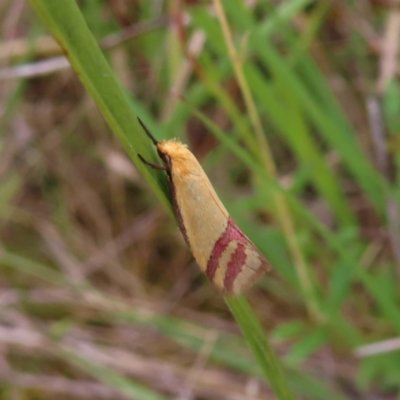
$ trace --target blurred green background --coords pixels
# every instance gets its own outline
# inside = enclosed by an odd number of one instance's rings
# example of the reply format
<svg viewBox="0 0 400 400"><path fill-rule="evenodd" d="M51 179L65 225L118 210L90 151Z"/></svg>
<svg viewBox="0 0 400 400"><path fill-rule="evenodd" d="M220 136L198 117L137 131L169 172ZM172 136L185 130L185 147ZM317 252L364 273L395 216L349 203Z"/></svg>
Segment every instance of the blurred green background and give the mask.
<svg viewBox="0 0 400 400"><path fill-rule="evenodd" d="M273 271L246 295L280 361L296 399L400 399L400 238L398 209L400 196L399 163L400 104L398 55L400 34L400 13L395 1L227 0L222 2L228 25L222 25L217 1L185 0L79 0L79 9L127 95L131 106L159 139L176 137L190 145L234 219L273 264ZM131 162L142 143L133 127L133 147L114 136L107 123L30 3L23 0L0 0L0 399L275 399L220 293L203 277L168 210L165 183L159 173L143 178L144 168ZM222 29L228 29L237 53L234 58Z"/></svg>

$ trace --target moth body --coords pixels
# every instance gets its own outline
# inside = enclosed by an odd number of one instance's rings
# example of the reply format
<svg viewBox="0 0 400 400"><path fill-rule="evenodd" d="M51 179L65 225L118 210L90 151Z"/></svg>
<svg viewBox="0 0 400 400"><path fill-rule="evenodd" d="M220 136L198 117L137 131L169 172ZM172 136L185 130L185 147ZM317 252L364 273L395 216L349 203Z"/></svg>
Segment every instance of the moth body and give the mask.
<svg viewBox="0 0 400 400"><path fill-rule="evenodd" d="M215 285L226 295L238 295L254 284L270 267L268 262L251 241L245 236L232 219L216 193L207 176L195 157L185 145L176 140L166 140L158 142L142 124L147 134L151 137L164 164L162 167L148 162L141 157L142 161L154 168L166 170L168 176L175 210L180 229L196 260L202 270Z"/></svg>

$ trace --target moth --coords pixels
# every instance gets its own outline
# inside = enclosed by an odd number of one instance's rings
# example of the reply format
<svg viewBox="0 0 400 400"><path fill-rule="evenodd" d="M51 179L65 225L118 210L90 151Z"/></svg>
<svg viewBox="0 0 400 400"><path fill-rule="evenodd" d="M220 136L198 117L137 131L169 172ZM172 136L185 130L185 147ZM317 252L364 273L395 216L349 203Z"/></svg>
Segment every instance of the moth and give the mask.
<svg viewBox="0 0 400 400"><path fill-rule="evenodd" d="M193 154L186 145L174 139L158 142L139 118L141 126L156 147L163 164L161 165L146 161L139 153L138 155L142 162L151 167L158 170L166 171L172 196L174 209L179 226L184 238L201 269L224 295L239 295L254 284L260 277L264 273L270 269L270 264L245 234L238 227L229 214L216 193L206 174Z"/></svg>

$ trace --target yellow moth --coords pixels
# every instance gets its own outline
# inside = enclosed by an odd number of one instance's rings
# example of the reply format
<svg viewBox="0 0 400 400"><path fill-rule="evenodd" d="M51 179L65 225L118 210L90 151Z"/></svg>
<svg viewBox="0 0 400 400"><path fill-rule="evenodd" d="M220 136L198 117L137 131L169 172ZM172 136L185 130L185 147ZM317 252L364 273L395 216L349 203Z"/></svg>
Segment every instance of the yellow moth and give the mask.
<svg viewBox="0 0 400 400"><path fill-rule="evenodd" d="M142 156L138 155L145 164L155 169L166 171L170 185L174 208L180 229L196 260L202 270L213 283L226 295L238 295L254 284L264 272L268 271L270 267L269 263L250 240L242 232L235 223L220 200L204 171L195 157L185 145L176 140L165 140L158 142L139 119L143 128L155 145L163 164L159 165L146 161Z"/></svg>

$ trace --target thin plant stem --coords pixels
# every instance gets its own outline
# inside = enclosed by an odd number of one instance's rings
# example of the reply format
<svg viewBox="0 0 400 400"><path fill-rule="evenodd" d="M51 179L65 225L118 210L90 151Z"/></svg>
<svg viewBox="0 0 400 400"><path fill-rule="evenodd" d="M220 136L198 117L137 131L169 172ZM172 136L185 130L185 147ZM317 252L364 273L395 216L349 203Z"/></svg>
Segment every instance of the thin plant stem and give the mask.
<svg viewBox="0 0 400 400"><path fill-rule="evenodd" d="M220 0L214 0L215 7L221 26L235 74L237 80L244 99L251 123L255 132L256 137L259 143L259 151L258 156L260 161L268 174L273 177L276 177L277 171L270 147L263 129L262 124L256 109L255 103L245 77L242 66L242 59L240 58L233 42L232 36L226 16ZM288 244L296 270L300 285L300 287L305 299L307 309L311 317L318 322L322 322L324 318L319 308L318 302L315 296L314 290L306 262L304 258L297 240L294 223L288 207L283 197L280 193L275 193L274 198L277 212L280 223Z"/></svg>

